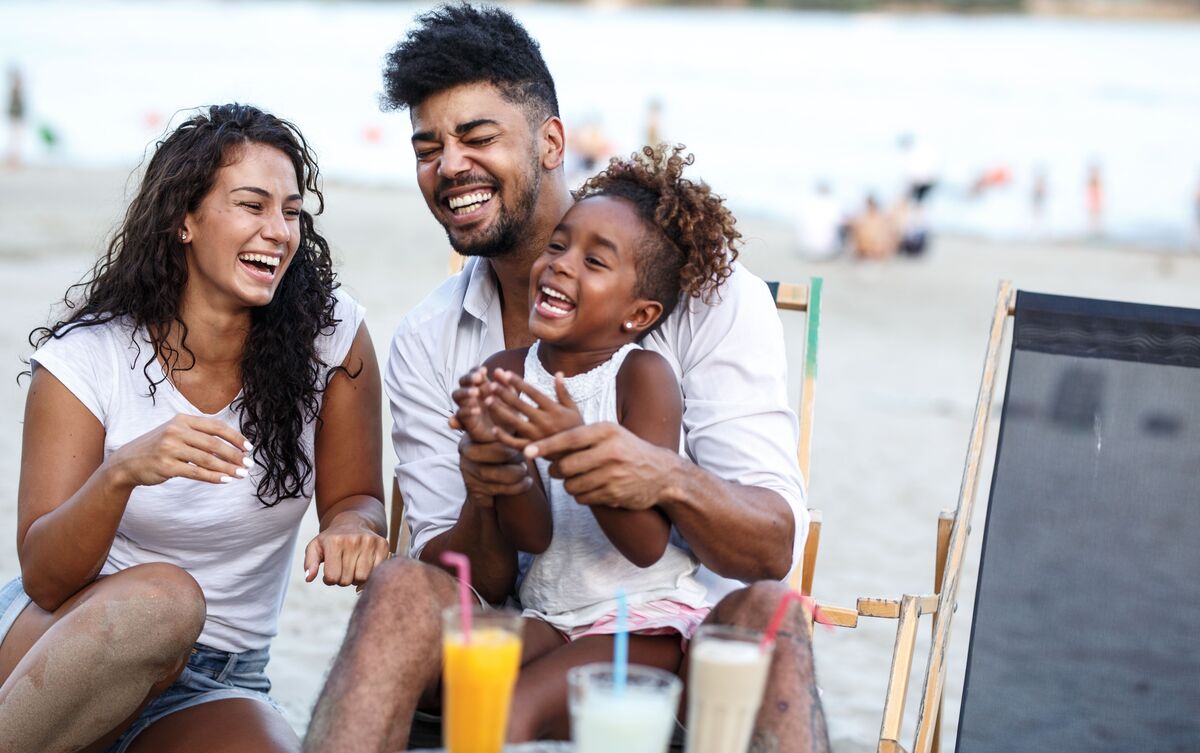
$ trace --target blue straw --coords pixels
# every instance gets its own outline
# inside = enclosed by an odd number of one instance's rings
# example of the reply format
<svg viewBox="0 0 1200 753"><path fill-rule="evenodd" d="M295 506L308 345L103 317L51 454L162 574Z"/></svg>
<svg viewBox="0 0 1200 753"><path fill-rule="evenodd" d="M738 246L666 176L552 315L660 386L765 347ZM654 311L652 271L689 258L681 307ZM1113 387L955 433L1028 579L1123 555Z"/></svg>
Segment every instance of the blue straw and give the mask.
<svg viewBox="0 0 1200 753"><path fill-rule="evenodd" d="M628 632L627 601L625 592L622 588L617 594L617 605L616 628L614 647L614 668L613 681L615 694L620 695L624 692L627 680L628 650Z"/></svg>

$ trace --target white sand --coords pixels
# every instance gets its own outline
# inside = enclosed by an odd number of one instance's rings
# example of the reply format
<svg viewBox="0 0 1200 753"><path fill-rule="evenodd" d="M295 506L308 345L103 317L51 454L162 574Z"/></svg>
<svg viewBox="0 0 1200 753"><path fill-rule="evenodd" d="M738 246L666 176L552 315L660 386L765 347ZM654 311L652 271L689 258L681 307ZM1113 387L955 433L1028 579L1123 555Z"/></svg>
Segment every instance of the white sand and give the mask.
<svg viewBox="0 0 1200 753"><path fill-rule="evenodd" d="M826 278L810 504L824 511L825 523L815 591L821 600L851 607L857 596L928 592L931 587L936 512L953 507L957 498L997 280L1006 277L1027 290L1193 306L1200 274L1200 259L1102 247L1007 246L940 237L927 259L867 265L842 260L816 265L795 257L789 228L748 218L742 224L748 239L743 260L759 276L795 282L816 274ZM9 371L0 386L0 540L0 578L7 580L20 570L14 547L23 391L14 380L30 350L25 338L32 327L45 321L50 305L88 268L123 207L127 176L116 172L39 170L0 174L0 304L6 324L0 330L0 351ZM382 362L391 332L406 311L445 276L447 244L418 195L397 190L329 185L329 210L320 223L335 247L344 284L366 307ZM874 750L894 632L889 621L865 621L859 630L817 634L818 670L835 749L846 752ZM298 558L269 669L278 697L296 728L302 730L355 600L353 591L303 583ZM954 724L973 594L974 569L965 575L952 642L946 721ZM785 313L794 391L798 395L803 317ZM301 548L316 531L311 512L300 537ZM918 706L914 695L908 705L910 717ZM986 498L987 476L979 484Z"/></svg>

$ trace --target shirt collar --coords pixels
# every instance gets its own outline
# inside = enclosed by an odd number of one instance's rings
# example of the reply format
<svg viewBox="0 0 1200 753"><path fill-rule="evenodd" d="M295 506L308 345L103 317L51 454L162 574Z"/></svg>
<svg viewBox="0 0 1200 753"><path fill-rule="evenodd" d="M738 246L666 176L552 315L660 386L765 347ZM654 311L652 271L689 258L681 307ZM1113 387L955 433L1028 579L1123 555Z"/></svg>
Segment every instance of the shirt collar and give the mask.
<svg viewBox="0 0 1200 753"><path fill-rule="evenodd" d="M473 257L467 260L463 273L467 275L467 285L463 302L463 311L487 325L489 317L489 311L498 300L496 282L490 267L485 258Z"/></svg>

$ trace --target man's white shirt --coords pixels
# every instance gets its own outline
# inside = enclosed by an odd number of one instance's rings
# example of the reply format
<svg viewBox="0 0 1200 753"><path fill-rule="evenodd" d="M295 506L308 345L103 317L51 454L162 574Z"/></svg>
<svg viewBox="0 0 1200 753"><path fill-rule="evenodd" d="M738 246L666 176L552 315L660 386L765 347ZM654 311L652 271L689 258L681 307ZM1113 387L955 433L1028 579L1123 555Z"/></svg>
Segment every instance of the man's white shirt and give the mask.
<svg viewBox="0 0 1200 753"><path fill-rule="evenodd" d="M720 479L775 491L787 502L796 520L792 567L798 564L808 526L804 484L796 459L797 419L787 400L786 363L782 326L766 284L737 263L711 306L693 298L685 299L659 328L640 343L668 359L681 386L684 404L681 453ZM428 541L455 525L467 493L458 465L458 444L461 434L447 424L457 408L451 397L462 376L505 347L499 291L487 260L470 258L461 273L451 277L406 316L393 335L384 382L393 418L392 438L398 461L394 472L404 499L404 517L411 530L410 555L416 557ZM702 566L699 576L714 603L742 582L721 578ZM676 530L672 537L687 546Z"/></svg>

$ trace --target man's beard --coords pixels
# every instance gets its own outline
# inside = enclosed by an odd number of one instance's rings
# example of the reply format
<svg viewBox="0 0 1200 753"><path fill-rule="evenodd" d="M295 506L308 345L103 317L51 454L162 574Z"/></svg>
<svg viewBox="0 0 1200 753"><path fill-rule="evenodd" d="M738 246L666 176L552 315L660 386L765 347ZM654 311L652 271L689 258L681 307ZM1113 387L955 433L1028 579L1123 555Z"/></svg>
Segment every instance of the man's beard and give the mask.
<svg viewBox="0 0 1200 753"><path fill-rule="evenodd" d="M466 238L456 238L447 225L446 229L448 240L455 251L461 255L493 258L512 253L525 241L532 230L532 219L540 189L541 173L539 165L534 164L526 180L515 186L517 196L515 205L510 210L502 204L499 215L493 225L483 233ZM498 191L492 200L501 201Z"/></svg>

